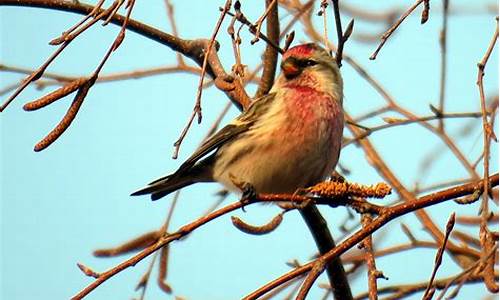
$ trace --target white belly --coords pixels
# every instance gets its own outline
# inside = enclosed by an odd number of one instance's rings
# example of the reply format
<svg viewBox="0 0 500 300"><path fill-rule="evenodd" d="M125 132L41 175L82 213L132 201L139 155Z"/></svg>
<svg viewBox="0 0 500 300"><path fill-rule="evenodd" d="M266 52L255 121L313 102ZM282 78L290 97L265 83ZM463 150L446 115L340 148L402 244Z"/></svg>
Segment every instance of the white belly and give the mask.
<svg viewBox="0 0 500 300"><path fill-rule="evenodd" d="M333 169L337 162L340 149L340 140L334 141L321 135L331 136L331 132L324 132L320 125L315 129L319 132L302 138L290 134L276 135L276 131L260 132L253 134L245 134L234 142L220 149L213 175L214 179L223 184L229 189L238 190L232 181L243 183L249 183L260 193L293 193L299 188L307 187L324 179Z"/></svg>

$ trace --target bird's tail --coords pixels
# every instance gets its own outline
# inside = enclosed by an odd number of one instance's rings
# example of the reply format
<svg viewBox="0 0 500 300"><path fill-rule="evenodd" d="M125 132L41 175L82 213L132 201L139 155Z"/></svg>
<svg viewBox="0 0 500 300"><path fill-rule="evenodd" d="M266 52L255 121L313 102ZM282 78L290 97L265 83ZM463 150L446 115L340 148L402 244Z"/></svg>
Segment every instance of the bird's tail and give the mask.
<svg viewBox="0 0 500 300"><path fill-rule="evenodd" d="M162 177L150 183L145 187L132 193L131 196L136 196L140 195L151 194L151 198L153 201L161 198L177 190L197 182L209 182L213 181L210 165L211 160L205 160L187 169L180 169L176 172L170 175Z"/></svg>
<svg viewBox="0 0 500 300"><path fill-rule="evenodd" d="M151 194L151 200L157 200L177 190L194 183L193 178L189 176L176 176L176 174L172 174L158 179L152 182L147 186L132 193L131 196L135 196Z"/></svg>

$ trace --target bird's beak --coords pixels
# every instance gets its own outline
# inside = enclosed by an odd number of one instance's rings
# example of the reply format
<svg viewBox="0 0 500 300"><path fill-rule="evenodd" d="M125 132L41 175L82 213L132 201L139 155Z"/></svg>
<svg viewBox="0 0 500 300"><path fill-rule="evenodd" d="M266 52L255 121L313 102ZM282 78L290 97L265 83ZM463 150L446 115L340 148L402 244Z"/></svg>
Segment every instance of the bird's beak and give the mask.
<svg viewBox="0 0 500 300"><path fill-rule="evenodd" d="M302 71L302 70L296 63L294 59L289 58L285 60L281 63L281 68L284 74L287 79L291 79L299 75Z"/></svg>

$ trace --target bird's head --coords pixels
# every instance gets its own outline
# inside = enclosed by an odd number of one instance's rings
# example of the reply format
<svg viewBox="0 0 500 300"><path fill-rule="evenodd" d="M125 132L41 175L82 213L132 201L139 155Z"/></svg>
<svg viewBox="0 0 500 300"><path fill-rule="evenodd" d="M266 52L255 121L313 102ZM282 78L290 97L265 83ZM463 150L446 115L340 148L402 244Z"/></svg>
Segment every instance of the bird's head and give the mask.
<svg viewBox="0 0 500 300"><path fill-rule="evenodd" d="M283 54L281 66L281 73L276 82L277 86L286 87L307 87L332 94L336 99L342 99L342 94L343 84L339 69L334 59L326 50L314 43L308 43L295 46L289 49Z"/></svg>

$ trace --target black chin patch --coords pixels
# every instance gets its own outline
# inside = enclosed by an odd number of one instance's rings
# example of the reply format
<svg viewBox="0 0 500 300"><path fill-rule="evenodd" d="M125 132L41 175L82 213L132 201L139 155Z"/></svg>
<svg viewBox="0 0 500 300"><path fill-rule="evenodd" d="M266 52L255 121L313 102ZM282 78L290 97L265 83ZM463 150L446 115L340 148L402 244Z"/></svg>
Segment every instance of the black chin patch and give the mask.
<svg viewBox="0 0 500 300"><path fill-rule="evenodd" d="M297 72L295 73L284 73L286 79L290 80L295 78L300 75L301 72Z"/></svg>

